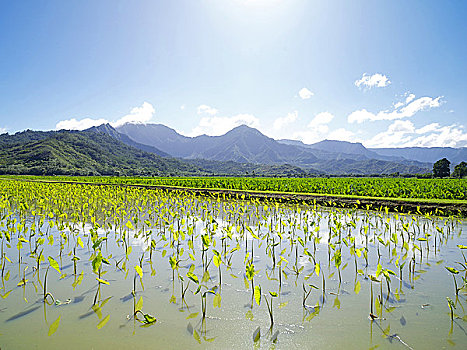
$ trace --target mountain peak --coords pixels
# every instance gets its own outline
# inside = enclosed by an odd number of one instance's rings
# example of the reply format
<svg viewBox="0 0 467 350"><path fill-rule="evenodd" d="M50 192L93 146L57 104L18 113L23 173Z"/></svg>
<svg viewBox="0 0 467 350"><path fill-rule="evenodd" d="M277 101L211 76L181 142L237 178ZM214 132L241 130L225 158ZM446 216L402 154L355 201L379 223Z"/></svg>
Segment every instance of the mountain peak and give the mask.
<svg viewBox="0 0 467 350"><path fill-rule="evenodd" d="M243 124L238 126L237 126L232 129L226 133L224 134L226 135L230 135L242 133L243 134L247 133L250 134L264 137L265 135L261 133L258 129Z"/></svg>

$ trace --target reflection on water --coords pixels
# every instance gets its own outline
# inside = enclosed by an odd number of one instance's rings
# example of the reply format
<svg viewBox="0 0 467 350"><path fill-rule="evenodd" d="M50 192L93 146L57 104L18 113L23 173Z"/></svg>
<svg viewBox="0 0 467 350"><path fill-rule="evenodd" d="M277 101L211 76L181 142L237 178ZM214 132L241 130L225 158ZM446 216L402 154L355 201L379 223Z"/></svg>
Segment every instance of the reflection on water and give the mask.
<svg viewBox="0 0 467 350"><path fill-rule="evenodd" d="M466 290L462 288L466 262L458 245L467 245L465 221L449 218L334 209L330 210L312 206L225 200L135 189L62 185L17 184L13 183L3 185L0 201L1 260L2 268L0 322L2 349L57 348L147 348L156 345L160 348L267 348L389 348L393 347L435 349L451 346L463 348L467 347L466 318ZM453 276L445 266L455 268L459 291L456 297ZM455 306L452 323L446 297L451 297ZM49 256L58 262L60 273L50 265ZM51 293L47 303L42 302L45 291ZM149 322L150 316L156 317L156 323Z"/></svg>

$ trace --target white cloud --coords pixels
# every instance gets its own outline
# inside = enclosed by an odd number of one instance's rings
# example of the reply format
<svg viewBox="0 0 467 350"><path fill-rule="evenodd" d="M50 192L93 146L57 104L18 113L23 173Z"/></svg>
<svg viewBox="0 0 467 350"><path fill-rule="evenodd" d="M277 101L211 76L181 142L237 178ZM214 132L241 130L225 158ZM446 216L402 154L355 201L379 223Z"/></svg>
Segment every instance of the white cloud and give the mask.
<svg viewBox="0 0 467 350"><path fill-rule="evenodd" d="M405 105L405 103L403 102L398 102L393 105L395 109L399 108Z"/></svg>
<svg viewBox="0 0 467 350"><path fill-rule="evenodd" d="M63 129L70 130L82 130L87 129L94 126L98 126L102 124L108 123L109 121L105 119L96 119L86 118L78 120L74 118L69 119L61 121L56 124L56 129L59 130Z"/></svg>
<svg viewBox="0 0 467 350"><path fill-rule="evenodd" d="M309 128L315 127L321 125L329 124L333 119L334 117L334 115L329 112L323 112L319 113L312 119L308 125Z"/></svg>
<svg viewBox="0 0 467 350"><path fill-rule="evenodd" d="M334 119L334 115L328 112L321 112L316 115L307 125L308 129L296 132L292 136L293 139L297 139L309 144L317 142L323 140L328 133L329 132L329 128L328 124Z"/></svg>
<svg viewBox="0 0 467 350"><path fill-rule="evenodd" d="M349 123L359 123L359 124L367 120L375 120L376 116L372 113L366 110L367 109L361 109L363 110L358 110L351 113L347 118Z"/></svg>
<svg viewBox="0 0 467 350"><path fill-rule="evenodd" d="M130 123L143 124L149 122L152 118L155 112L154 108L149 102L144 102L141 107L134 107L130 112L130 114L126 115L115 122L110 123L112 126L117 127L122 125L126 123Z"/></svg>
<svg viewBox="0 0 467 350"><path fill-rule="evenodd" d="M420 128L415 131L418 134L423 134L431 132L438 130L439 130L440 126L440 124L438 123L433 123L426 125Z"/></svg>
<svg viewBox="0 0 467 350"><path fill-rule="evenodd" d="M199 123L187 136L196 136L204 134L211 136L215 136L222 135L234 128L243 124L255 128L259 128L259 119L254 116L250 114L240 114L230 117L218 117L220 116L202 117Z"/></svg>
<svg viewBox="0 0 467 350"><path fill-rule="evenodd" d="M295 111L291 113L286 114L288 115L284 117L280 117L275 120L273 124L273 128L276 130L280 130L281 129L287 125L292 123L296 121L298 117L298 111Z"/></svg>
<svg viewBox="0 0 467 350"><path fill-rule="evenodd" d="M410 121L402 121L398 120L391 124L386 131L378 133L374 137L370 139L365 141L364 144L367 147L403 147L410 142L411 138L408 134L413 132L415 129L413 123Z"/></svg>
<svg viewBox="0 0 467 350"><path fill-rule="evenodd" d="M338 140L343 141L356 142L355 137L355 133L351 131L344 128L339 128L329 133L326 138L330 140Z"/></svg>
<svg viewBox="0 0 467 350"><path fill-rule="evenodd" d="M299 91L299 95L301 99L307 99L311 98L314 94L313 92L308 89L304 87Z"/></svg>
<svg viewBox="0 0 467 350"><path fill-rule="evenodd" d="M218 110L214 108L207 105L200 105L199 107L198 105L197 111L198 115L205 114L207 114L213 116L217 114L218 112Z"/></svg>
<svg viewBox="0 0 467 350"><path fill-rule="evenodd" d="M302 131L299 131L292 134L292 139L296 140L300 140L306 144L311 144L323 140L323 133L318 132L317 130L306 130ZM324 133L325 134L329 131L326 125L326 130Z"/></svg>
<svg viewBox="0 0 467 350"><path fill-rule="evenodd" d="M414 124L410 121L404 121L398 120L391 124L388 128L388 132L393 133L413 133L415 130Z"/></svg>
<svg viewBox="0 0 467 350"><path fill-rule="evenodd" d="M414 100L416 96L413 94L409 94L406 98L406 99L405 103L407 104Z"/></svg>
<svg viewBox="0 0 467 350"><path fill-rule="evenodd" d="M98 119L86 118L78 120L74 118L69 119L61 121L56 124L56 129L59 130L63 129L70 130L83 130L94 126L98 126L102 124L108 123L115 127L121 126L126 123L132 123L143 124L149 122L152 118L155 112L154 108L149 102L144 102L141 107L134 107L130 112L130 113L120 118L115 121L111 121L102 118Z"/></svg>
<svg viewBox="0 0 467 350"><path fill-rule="evenodd" d="M442 104L441 96L435 98L429 97L422 97L414 100L407 98L406 101L413 101L407 104L398 103L394 105L394 109L391 111L381 111L376 114L370 112L365 109L354 111L348 117L348 123L362 123L365 121L394 120L411 117L419 111L427 110L438 107Z"/></svg>
<svg viewBox="0 0 467 350"><path fill-rule="evenodd" d="M387 130L379 133L369 140L364 142L366 147L463 147L467 146L467 134L464 130L463 126L454 124L447 126L440 126L439 123L432 123L424 126L418 129L415 128L412 122L397 120L389 126Z"/></svg>
<svg viewBox="0 0 467 350"><path fill-rule="evenodd" d="M376 87L385 87L392 83L389 81L388 77L382 74L378 73L371 75L366 74L368 73L364 73L361 79L357 80L354 82L355 86L359 87L360 88L365 87L369 88Z"/></svg>
<svg viewBox="0 0 467 350"><path fill-rule="evenodd" d="M409 144L410 146L427 147L467 147L467 134L464 130L464 126L457 125L453 125L440 127L433 132L425 135L414 138Z"/></svg>
<svg viewBox="0 0 467 350"><path fill-rule="evenodd" d="M2 127L0 127L0 134L6 133L7 131L7 129Z"/></svg>
<svg viewBox="0 0 467 350"><path fill-rule="evenodd" d="M184 104L180 106L180 110L185 110L186 106Z"/></svg>
<svg viewBox="0 0 467 350"><path fill-rule="evenodd" d="M415 100L409 103L408 105L401 109L399 113L395 113L397 117L392 119L399 119L405 117L411 117L416 113L420 111L438 107L441 105L441 96L436 98L426 97L422 97ZM395 114L393 112L391 115Z"/></svg>

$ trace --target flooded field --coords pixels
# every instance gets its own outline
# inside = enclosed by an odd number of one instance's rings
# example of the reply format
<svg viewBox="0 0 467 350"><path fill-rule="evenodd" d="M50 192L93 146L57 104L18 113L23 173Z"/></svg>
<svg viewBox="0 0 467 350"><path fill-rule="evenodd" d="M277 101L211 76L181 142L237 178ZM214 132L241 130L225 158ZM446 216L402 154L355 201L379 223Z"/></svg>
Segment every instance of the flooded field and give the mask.
<svg viewBox="0 0 467 350"><path fill-rule="evenodd" d="M214 348L315 349L355 348L434 349L467 347L466 281L467 221L458 218L396 213L342 209L252 200L194 196L184 193L109 186L28 183L0 180L0 214L1 260L0 347L5 349L62 348Z"/></svg>

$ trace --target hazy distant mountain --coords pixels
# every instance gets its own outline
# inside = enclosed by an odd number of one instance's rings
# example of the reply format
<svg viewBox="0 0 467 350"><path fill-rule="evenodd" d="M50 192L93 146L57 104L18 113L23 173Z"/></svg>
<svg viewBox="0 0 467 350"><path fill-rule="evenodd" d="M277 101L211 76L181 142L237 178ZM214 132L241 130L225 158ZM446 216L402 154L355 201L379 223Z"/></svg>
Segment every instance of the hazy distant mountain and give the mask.
<svg viewBox="0 0 467 350"><path fill-rule="evenodd" d="M173 156L191 159L201 158L210 160L227 161L233 161L243 163L272 164L281 164L288 163L301 166L309 166L318 159L310 152L305 149L294 146L281 144L271 138L264 135L257 130L244 125L235 128L221 136L211 136L203 135L195 137L187 137L179 134L174 130L159 124L140 125L136 124L126 124L116 130L125 134L138 143L144 143L157 148Z"/></svg>
<svg viewBox="0 0 467 350"><path fill-rule="evenodd" d="M288 164L272 165L245 163L239 163L231 161L218 161L202 159L186 159L185 161L198 167L210 174L228 174L238 176L252 176L250 175L259 176L271 176L292 177L325 176L324 172L313 170L315 169L306 169Z"/></svg>
<svg viewBox="0 0 467 350"><path fill-rule="evenodd" d="M158 148L136 142L126 135L119 132L109 124L103 124L99 126L92 127L86 130L86 131L102 133L107 134L120 141L128 145L147 152L154 153L160 156L165 157L170 157L170 155L158 149Z"/></svg>
<svg viewBox="0 0 467 350"><path fill-rule="evenodd" d="M430 169L419 164L427 164L414 161L407 161L404 163L374 159L359 160L349 159L338 159L331 162L325 160L321 160L313 164L315 168L330 174L337 175L345 175L349 174L362 175L391 174L397 173L404 174L420 174L430 172Z"/></svg>
<svg viewBox="0 0 467 350"><path fill-rule="evenodd" d="M182 135L178 134L175 130L161 124L137 124L127 123L115 129L120 133L126 135L136 142L154 147L166 153L176 157L185 157L189 152L187 145L190 139Z"/></svg>
<svg viewBox="0 0 467 350"><path fill-rule="evenodd" d="M327 140L311 145L307 145L299 141L291 140L275 140L264 135L256 129L243 125L235 128L220 136L211 136L203 135L195 137L187 137L179 134L174 130L160 124L126 124L116 129L117 131L125 134L137 143L146 144L161 150L173 156L188 159L200 159L222 161L232 161L242 163L269 164L289 164L307 169L314 169L332 174L386 174L398 172L403 173L425 173L431 170L431 164L407 160L402 158L380 155L365 148L362 144Z"/></svg>
<svg viewBox="0 0 467 350"><path fill-rule="evenodd" d="M345 141L325 140L318 142L310 145L311 148L316 149L324 150L330 152L337 153L352 154L356 154L363 155L370 159L378 159L376 153L368 150L360 143L353 143Z"/></svg>
<svg viewBox="0 0 467 350"><path fill-rule="evenodd" d="M304 147L313 149L317 149L328 152L349 155L351 154L364 156L368 159L386 160L401 163L408 164L407 161L433 164L436 161L445 157L451 161L452 165L456 165L463 161L467 161L467 147L460 148L442 147L417 147L395 148L366 148L360 143L354 143L343 141L329 140L325 140L312 144L305 144L301 141L284 139L278 141L282 143ZM414 164L412 165L421 166L421 164Z"/></svg>
<svg viewBox="0 0 467 350"><path fill-rule="evenodd" d="M354 143L345 141L331 140L325 140L312 144L306 144L301 141L284 139L282 140L277 140L282 143L295 145L305 147L311 149L318 150L336 155L340 155L336 159L358 159L362 160L369 159L373 159L393 161L403 161L405 158L395 156L379 154L366 148L360 143Z"/></svg>
<svg viewBox="0 0 467 350"><path fill-rule="evenodd" d="M370 150L381 155L385 156L389 155L411 160L416 160L422 162L426 162L433 163L440 159L445 158L451 161L451 165L456 165L463 161L467 161L467 147L460 148L442 147L431 147L427 148L421 147L408 147L404 148L370 148Z"/></svg>

